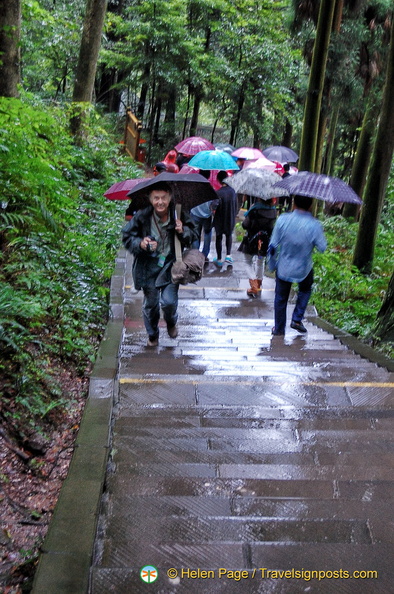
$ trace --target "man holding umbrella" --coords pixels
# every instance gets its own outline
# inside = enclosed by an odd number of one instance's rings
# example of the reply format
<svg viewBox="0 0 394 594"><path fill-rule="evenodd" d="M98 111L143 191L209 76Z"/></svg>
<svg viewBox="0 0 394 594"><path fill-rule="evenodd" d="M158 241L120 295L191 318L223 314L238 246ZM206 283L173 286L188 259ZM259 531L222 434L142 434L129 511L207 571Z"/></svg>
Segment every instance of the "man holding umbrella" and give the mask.
<svg viewBox="0 0 394 594"><path fill-rule="evenodd" d="M143 307L143 318L148 337L147 346L154 347L158 345L159 333L158 325L160 317L160 305L167 325L168 334L172 339L178 336L177 322L178 290L180 285L172 283L171 276L171 268L175 258L175 249L174 240L176 235L183 247L189 247L196 237L194 224L187 213L182 211L180 219L176 219L170 184L158 181L150 187L148 192L149 206L138 211L133 218L122 230L124 246L134 255L133 272L134 285L137 290L142 289L144 294Z"/></svg>
<svg viewBox="0 0 394 594"><path fill-rule="evenodd" d="M272 270L276 270L276 281L274 307L275 324L272 330L273 335L285 335L287 303L293 281L298 283L299 290L295 307L292 316L290 327L302 333L308 332L302 321L312 291L313 275L312 253L314 248L321 252L325 251L327 245L321 223L314 218L310 211L314 200L310 197L295 195L294 200L295 210L291 213L284 213L278 219L273 231L268 249L268 267Z"/></svg>

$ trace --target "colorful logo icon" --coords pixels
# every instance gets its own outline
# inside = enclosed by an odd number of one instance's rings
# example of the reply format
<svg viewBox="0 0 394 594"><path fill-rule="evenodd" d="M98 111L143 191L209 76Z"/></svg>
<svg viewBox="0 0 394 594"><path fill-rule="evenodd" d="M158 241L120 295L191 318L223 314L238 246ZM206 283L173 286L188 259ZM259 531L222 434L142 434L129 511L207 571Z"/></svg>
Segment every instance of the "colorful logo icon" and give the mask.
<svg viewBox="0 0 394 594"><path fill-rule="evenodd" d="M158 569L153 566L148 565L143 567L140 571L140 576L142 580L143 581L147 583L152 583L156 581L158 577Z"/></svg>

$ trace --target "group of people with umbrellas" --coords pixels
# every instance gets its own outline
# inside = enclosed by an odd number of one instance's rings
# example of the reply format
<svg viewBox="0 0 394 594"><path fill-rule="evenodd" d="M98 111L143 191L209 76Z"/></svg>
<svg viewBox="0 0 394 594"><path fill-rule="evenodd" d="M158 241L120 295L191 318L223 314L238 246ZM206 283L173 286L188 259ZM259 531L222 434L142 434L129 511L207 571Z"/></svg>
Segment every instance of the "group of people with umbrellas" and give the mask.
<svg viewBox="0 0 394 594"><path fill-rule="evenodd" d="M286 323L286 309L292 283L299 283L298 295L290 326L299 332L307 332L302 320L310 297L313 280L312 249L324 250L326 246L322 225L310 213L313 197L332 203L343 202L361 203L360 199L348 185L337 178L306 172L300 172L282 178L278 171L285 163L298 161L296 153L287 147L269 147L259 155L256 149L245 147L237 149L228 145L210 146L209 141L194 136L177 144L169 159L179 169L177 173L166 171L155 177L123 181L113 185L105 194L108 199L130 199L130 219L122 231L124 245L134 255L133 274L135 288L143 290L143 317L150 347L158 346L160 307L166 322L168 334L172 339L178 336L177 313L179 283L173 282L171 271L176 258L176 244L182 249L199 248L201 230L193 219L193 210L201 219L201 208L208 204L220 211L220 204L235 202L233 221L238 210L236 194L252 196L253 202L245 214L243 225L246 230L246 235L239 248L245 255L245 266L249 273L248 296L255 297L261 290L266 254L269 268L276 271L275 314L274 335L284 335ZM216 264L222 266L222 234L226 237L226 261L232 264L230 235L217 224L216 249L217 253ZM275 197L294 196L294 211L276 216ZM209 179L214 171L220 188L217 193ZM186 162L177 161L176 155L186 155ZM202 250L206 258L208 246L206 241ZM176 213L175 204L181 204L181 210Z"/></svg>

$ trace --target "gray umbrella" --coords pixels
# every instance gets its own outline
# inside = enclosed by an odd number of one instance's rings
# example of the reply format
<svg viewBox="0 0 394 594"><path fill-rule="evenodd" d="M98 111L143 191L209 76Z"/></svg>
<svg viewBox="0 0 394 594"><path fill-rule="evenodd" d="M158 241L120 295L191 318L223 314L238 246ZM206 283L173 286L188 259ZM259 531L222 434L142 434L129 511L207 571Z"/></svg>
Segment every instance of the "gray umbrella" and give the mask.
<svg viewBox="0 0 394 594"><path fill-rule="evenodd" d="M251 167L242 170L234 175L230 177L225 178L224 182L235 190L236 193L257 197L267 200L274 197L284 196L288 195L287 190L274 189L274 185L282 179L281 176L274 172L263 169L257 169Z"/></svg>
<svg viewBox="0 0 394 594"><path fill-rule="evenodd" d="M338 178L306 171L301 171L294 175L287 177L276 183L274 187L287 190L290 195L298 195L310 197L333 203L348 203L361 204L362 200L360 198L348 184Z"/></svg>
<svg viewBox="0 0 394 594"><path fill-rule="evenodd" d="M278 145L276 146L270 146L263 150L263 155L272 161L276 161L281 163L292 162L296 162L299 158L296 152L289 148L285 146Z"/></svg>

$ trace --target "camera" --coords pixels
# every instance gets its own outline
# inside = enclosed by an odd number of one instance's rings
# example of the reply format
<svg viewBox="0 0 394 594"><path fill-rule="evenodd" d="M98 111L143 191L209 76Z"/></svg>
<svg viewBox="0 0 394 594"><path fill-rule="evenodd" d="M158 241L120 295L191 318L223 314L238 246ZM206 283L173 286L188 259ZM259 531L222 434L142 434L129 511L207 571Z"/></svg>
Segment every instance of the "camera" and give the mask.
<svg viewBox="0 0 394 594"><path fill-rule="evenodd" d="M150 242L148 243L147 244L147 248L146 248L148 252L154 251L153 250L153 248ZM148 236L149 241L156 241L154 237L150 236Z"/></svg>

